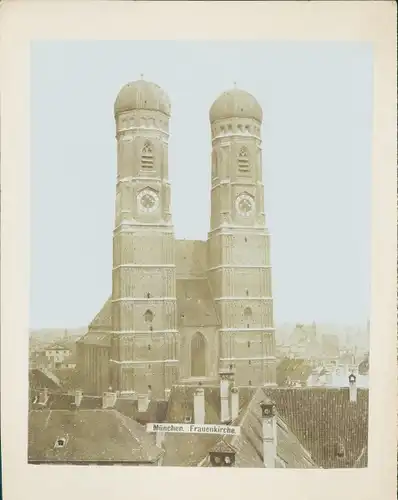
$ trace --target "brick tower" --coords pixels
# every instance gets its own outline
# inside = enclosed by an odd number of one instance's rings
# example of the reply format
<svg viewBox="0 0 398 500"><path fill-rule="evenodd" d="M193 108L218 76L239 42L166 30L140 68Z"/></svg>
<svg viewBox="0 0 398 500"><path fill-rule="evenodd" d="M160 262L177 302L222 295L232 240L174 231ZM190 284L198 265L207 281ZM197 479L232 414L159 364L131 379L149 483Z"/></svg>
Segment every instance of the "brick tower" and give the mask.
<svg viewBox="0 0 398 500"><path fill-rule="evenodd" d="M117 97L114 108L116 125L117 151L117 176L115 225L113 241L112 308L112 335L110 359L110 381L112 390L123 392L135 391L139 395L151 392L154 397L162 398L178 378L178 354L179 342L176 321L176 287L174 237L170 206L170 185L168 179L168 148L170 105L169 97L158 85L142 80L124 85Z"/></svg>
<svg viewBox="0 0 398 500"><path fill-rule="evenodd" d="M262 109L253 96L239 89L234 89L223 94L213 103L210 112L212 143L211 224L208 240L208 273L220 321L219 336L219 367L221 371L235 366L235 383L239 386L276 384L275 345L270 257L270 237L266 227L264 207L264 186L262 182L261 133Z"/></svg>

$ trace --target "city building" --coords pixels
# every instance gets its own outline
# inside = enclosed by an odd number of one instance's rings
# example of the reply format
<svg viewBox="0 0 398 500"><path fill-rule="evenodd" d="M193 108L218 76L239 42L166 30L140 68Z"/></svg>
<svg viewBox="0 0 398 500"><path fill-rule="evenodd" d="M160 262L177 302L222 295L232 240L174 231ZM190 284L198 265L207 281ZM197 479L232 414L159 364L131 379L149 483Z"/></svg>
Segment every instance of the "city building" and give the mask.
<svg viewBox="0 0 398 500"><path fill-rule="evenodd" d="M117 173L115 226L113 237L112 293L90 325L87 334L77 342L77 366L81 377L83 390L92 394L100 394L110 388L121 393L134 391L138 394L146 394L149 387L155 397L167 399L173 384L215 383L221 374L234 370L236 383L239 387L276 385L276 367L270 256L270 237L266 224L262 175L261 135L262 109L254 96L236 88L219 96L209 110L212 141L211 170L211 207L210 230L206 241L175 240L171 209L171 187L168 176L168 150L171 109L169 97L158 85L141 80L125 85L117 96L114 108L117 144Z"/></svg>

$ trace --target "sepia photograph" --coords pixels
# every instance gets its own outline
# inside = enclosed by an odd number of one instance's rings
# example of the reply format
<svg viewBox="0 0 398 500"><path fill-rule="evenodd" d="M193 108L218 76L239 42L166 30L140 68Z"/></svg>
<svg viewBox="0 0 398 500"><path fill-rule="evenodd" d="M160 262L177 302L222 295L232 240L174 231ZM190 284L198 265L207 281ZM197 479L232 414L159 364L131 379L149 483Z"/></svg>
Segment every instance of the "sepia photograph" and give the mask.
<svg viewBox="0 0 398 500"><path fill-rule="evenodd" d="M235 500L267 495L304 500L395 498L397 461L397 317L396 8L388 2L231 2L163 1L41 2L5 2L0 12L1 138L1 465L4 497L10 500L40 496L41 500L106 499L113 495L137 496L141 500L222 499Z"/></svg>
<svg viewBox="0 0 398 500"><path fill-rule="evenodd" d="M372 55L369 45L321 42L317 43L142 41L37 41L31 45L31 295L29 361L28 463L37 464L335 469L368 467L369 337L373 334L370 319Z"/></svg>

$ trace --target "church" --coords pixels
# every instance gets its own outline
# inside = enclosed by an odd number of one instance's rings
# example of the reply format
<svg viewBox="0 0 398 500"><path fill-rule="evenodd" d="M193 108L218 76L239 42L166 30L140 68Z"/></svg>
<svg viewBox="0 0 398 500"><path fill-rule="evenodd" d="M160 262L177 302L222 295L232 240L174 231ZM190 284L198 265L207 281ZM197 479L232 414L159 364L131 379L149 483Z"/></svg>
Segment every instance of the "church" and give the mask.
<svg viewBox="0 0 398 500"><path fill-rule="evenodd" d="M276 387L276 368L270 252L270 237L266 223L262 169L261 131L263 115L261 106L252 94L236 88L222 93L213 103L209 112L211 132L211 216L207 241L175 239L171 206L171 187L168 174L168 152L171 105L167 93L155 83L140 80L124 85L117 96L114 106L117 148L117 172L112 274L112 292L77 344L77 368L84 394L101 395L107 391L123 394L150 395L156 400L168 400L172 386L212 386L222 380L233 380L237 387Z"/></svg>

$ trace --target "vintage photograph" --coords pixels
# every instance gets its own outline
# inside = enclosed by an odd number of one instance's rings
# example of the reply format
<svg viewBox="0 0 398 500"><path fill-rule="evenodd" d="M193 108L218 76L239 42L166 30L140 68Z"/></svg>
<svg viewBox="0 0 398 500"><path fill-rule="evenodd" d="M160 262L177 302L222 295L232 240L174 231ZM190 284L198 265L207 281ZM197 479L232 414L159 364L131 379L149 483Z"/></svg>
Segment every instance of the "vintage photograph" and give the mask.
<svg viewBox="0 0 398 500"><path fill-rule="evenodd" d="M114 41L36 41L31 43L30 80L31 171L30 176L31 250L29 360L28 464L37 464L324 469L363 468L368 466L369 338L374 335L370 314L372 79L372 53L369 45L338 42Z"/></svg>

